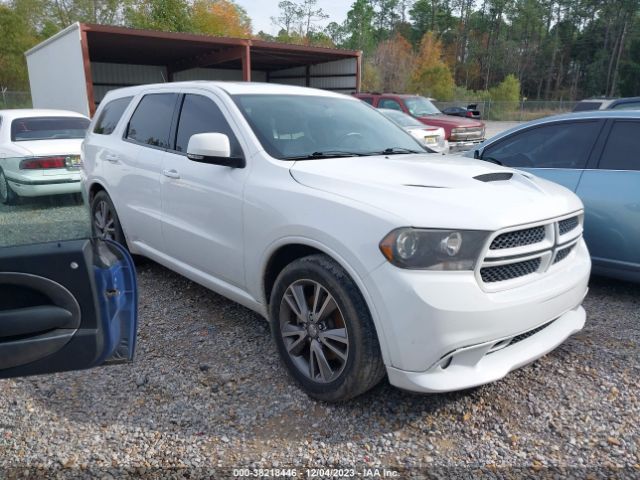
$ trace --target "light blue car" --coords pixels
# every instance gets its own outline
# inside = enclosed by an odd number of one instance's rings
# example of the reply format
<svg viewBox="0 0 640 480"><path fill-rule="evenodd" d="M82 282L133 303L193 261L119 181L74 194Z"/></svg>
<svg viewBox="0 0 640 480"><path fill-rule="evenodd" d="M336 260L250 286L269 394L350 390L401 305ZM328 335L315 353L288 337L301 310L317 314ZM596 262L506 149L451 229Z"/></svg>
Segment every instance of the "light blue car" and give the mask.
<svg viewBox="0 0 640 480"><path fill-rule="evenodd" d="M549 117L520 125L485 141L465 155L523 170L558 183L574 191L582 200L585 206L585 238L591 253L594 273L629 281L640 282L640 110L630 111L589 111Z"/></svg>

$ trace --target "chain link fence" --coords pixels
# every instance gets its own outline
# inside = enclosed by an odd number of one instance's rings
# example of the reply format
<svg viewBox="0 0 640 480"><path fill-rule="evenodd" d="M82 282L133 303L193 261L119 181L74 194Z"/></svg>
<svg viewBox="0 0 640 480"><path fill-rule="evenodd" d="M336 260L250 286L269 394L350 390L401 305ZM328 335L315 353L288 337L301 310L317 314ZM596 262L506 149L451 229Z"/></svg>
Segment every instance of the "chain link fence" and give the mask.
<svg viewBox="0 0 640 480"><path fill-rule="evenodd" d="M435 106L441 110L451 107L466 107L469 105L476 105L475 109L480 111L482 119L486 120L507 121L527 121L558 114L571 112L578 102L572 101L548 101L528 100L516 102L484 101L476 101L460 100L462 101L440 102L433 102Z"/></svg>
<svg viewBox="0 0 640 480"><path fill-rule="evenodd" d="M31 96L29 92L11 91L4 90L0 88L0 109L27 108L31 108L32 106Z"/></svg>

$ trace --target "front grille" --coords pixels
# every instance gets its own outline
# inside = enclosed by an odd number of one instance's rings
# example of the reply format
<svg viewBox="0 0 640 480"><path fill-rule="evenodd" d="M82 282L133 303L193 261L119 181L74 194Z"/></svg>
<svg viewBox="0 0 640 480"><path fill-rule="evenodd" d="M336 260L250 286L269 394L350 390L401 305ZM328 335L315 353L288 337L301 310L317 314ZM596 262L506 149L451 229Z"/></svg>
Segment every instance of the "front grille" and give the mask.
<svg viewBox="0 0 640 480"><path fill-rule="evenodd" d="M559 224L559 231L560 235L564 235L578 227L579 223L577 216L560 221Z"/></svg>
<svg viewBox="0 0 640 480"><path fill-rule="evenodd" d="M531 228L504 233L495 238L491 244L490 249L495 250L512 248L530 245L541 242L545 237L545 226L539 226Z"/></svg>
<svg viewBox="0 0 640 480"><path fill-rule="evenodd" d="M540 268L541 262L541 258L535 258L530 260L498 266L493 266L481 268L480 273L483 282L488 283L494 283L513 279L525 276L534 273Z"/></svg>
<svg viewBox="0 0 640 480"><path fill-rule="evenodd" d="M573 245L558 251L555 258L553 262L554 264L559 262L565 259L571 252L574 246Z"/></svg>

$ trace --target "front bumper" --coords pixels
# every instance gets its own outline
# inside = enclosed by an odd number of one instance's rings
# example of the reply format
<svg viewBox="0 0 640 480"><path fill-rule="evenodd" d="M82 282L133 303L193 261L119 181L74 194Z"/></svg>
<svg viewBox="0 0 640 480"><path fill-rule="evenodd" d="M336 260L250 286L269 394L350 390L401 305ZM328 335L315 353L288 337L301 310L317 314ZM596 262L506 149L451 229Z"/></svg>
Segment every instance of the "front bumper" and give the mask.
<svg viewBox="0 0 640 480"><path fill-rule="evenodd" d="M511 289L494 292L483 291L472 272L433 272L404 270L384 263L366 278L378 320L377 326L391 383L402 388L425 392L437 392L464 389L498 379L510 371L534 360L555 348L573 333L581 329L585 320L584 310L580 306L586 293L591 263L584 241L580 240L570 258L564 261L563 268L558 268L541 278ZM549 325L528 338L498 350L499 343L545 325ZM449 356L452 362L446 366Z"/></svg>
<svg viewBox="0 0 640 480"><path fill-rule="evenodd" d="M476 140L449 140L450 153L458 152L467 151L482 143L485 139L478 139Z"/></svg>
<svg viewBox="0 0 640 480"><path fill-rule="evenodd" d="M534 329L531 336L527 336L528 331L518 336L508 337L463 348L450 353L430 369L424 372L403 371L392 367L387 368L390 383L402 389L423 392L445 392L464 389L492 382L501 379L511 371L530 363L548 353L564 342L569 336L583 329L586 318L585 310L580 305L554 320ZM518 342L519 336L527 337ZM508 344L501 349L500 344Z"/></svg>

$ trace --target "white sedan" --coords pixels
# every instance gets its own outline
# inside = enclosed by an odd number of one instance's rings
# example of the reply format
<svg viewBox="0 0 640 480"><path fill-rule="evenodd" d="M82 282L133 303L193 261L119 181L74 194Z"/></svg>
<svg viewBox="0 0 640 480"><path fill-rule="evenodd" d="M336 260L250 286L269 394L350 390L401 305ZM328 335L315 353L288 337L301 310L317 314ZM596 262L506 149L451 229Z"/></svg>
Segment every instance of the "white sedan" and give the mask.
<svg viewBox="0 0 640 480"><path fill-rule="evenodd" d="M87 117L74 112L58 110L26 109L0 110L0 202L13 205L19 197L35 197L51 195L81 193L80 177L80 154L81 144L90 121Z"/></svg>
<svg viewBox="0 0 640 480"><path fill-rule="evenodd" d="M449 153L449 145L446 139L446 132L442 127L430 126L424 124L415 118L399 110L379 108L379 111L388 118L396 123L409 133L423 145L435 152L445 154Z"/></svg>

